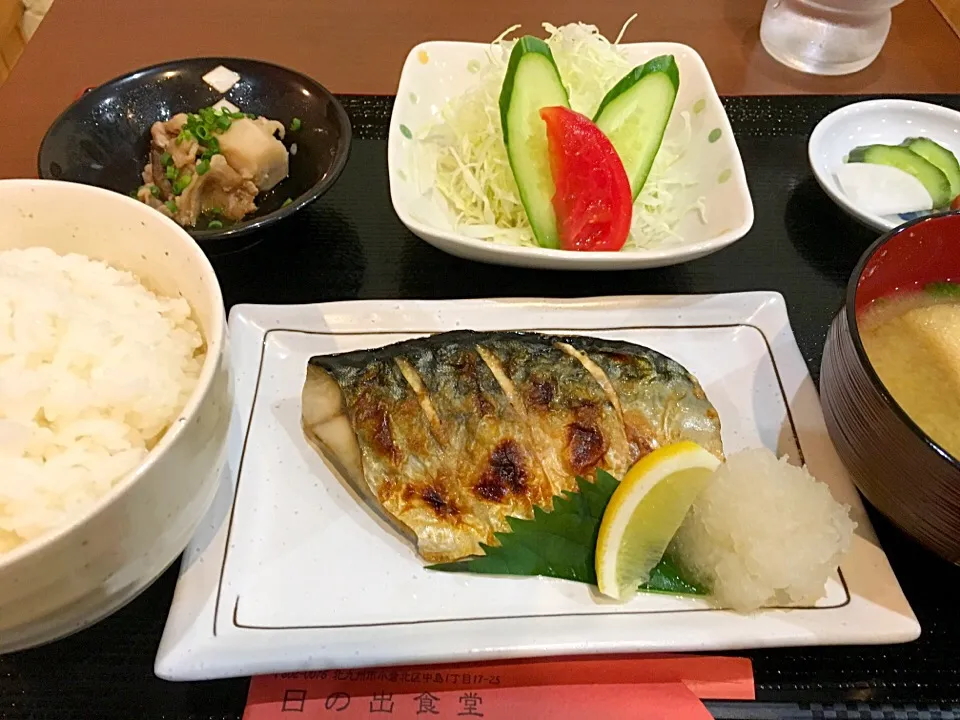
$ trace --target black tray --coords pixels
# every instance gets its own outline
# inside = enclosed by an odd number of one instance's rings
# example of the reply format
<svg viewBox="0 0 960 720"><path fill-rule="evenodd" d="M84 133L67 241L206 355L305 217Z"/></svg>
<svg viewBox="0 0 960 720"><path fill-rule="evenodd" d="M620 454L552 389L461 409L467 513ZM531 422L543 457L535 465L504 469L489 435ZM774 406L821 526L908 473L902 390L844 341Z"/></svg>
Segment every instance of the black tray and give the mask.
<svg viewBox="0 0 960 720"><path fill-rule="evenodd" d="M807 164L807 137L819 118L853 98L799 97L727 98L725 102L741 150L756 209L755 227L742 241L708 258L671 268L615 273L577 273L515 269L477 264L445 255L408 233L396 217L390 204L386 164L386 142L392 97L341 97L352 119L356 136L348 165L334 190L303 213L262 234L262 242L249 250L213 259L228 303L305 303L361 298L446 298L500 296L565 296L777 290L785 296L797 341L815 380L828 324L842 302L845 283L861 253L876 235L843 215L816 185ZM923 628L919 642L896 646L820 648L746 652L754 661L759 703L709 703L718 718L913 718L927 720L960 718L960 569L939 561L875 516L876 529ZM151 668L176 581L173 569L127 607L88 631L46 647L0 658L0 719L85 718L128 720L240 720L247 691L247 679L186 684L168 683L155 678ZM922 98L960 109L960 96Z"/></svg>

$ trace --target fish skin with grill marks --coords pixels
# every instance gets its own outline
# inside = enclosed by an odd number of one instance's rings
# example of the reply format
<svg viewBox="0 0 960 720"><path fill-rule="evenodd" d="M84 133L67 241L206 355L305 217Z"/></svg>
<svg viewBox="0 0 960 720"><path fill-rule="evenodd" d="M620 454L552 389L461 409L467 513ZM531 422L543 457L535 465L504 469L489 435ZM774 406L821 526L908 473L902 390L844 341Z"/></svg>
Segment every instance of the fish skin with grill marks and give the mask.
<svg viewBox="0 0 960 720"><path fill-rule="evenodd" d="M302 394L302 424L308 442L344 474L346 480L404 534L415 539L419 553L428 562L447 562L482 553L480 544L497 545L494 533L510 531L506 517L532 518L535 505L550 511L554 495L577 490L576 476L593 479L598 468L620 478L634 462L657 447L684 439L696 442L718 457L723 458L719 416L696 379L678 363L655 351L636 344L581 336L556 336L537 333L453 331L367 350L311 357Z"/></svg>

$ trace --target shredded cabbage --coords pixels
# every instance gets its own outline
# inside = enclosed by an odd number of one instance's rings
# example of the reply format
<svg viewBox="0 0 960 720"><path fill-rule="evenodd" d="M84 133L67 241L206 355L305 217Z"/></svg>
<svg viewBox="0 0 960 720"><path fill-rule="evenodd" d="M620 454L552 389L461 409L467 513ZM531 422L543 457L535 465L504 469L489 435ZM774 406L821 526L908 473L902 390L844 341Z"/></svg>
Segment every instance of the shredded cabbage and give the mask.
<svg viewBox="0 0 960 720"><path fill-rule="evenodd" d="M518 192L503 140L499 108L499 97L514 40L505 39L520 26L512 26L497 38L486 51L486 62L474 63L467 67L478 76L475 85L442 108L435 121L417 135L428 167L420 175L428 178L421 183L436 189L451 211L457 231L471 237L517 246L537 246ZM612 44L594 26L578 23L558 27L543 23L549 45L569 95L571 108L591 118L608 90L633 67L618 44L633 15ZM703 198L689 199L697 181L678 172L677 166L690 139L690 116L683 112L684 132L661 146L644 187L634 204L631 233L623 249L641 249L683 241L674 233L678 223L689 211L697 211L703 221Z"/></svg>

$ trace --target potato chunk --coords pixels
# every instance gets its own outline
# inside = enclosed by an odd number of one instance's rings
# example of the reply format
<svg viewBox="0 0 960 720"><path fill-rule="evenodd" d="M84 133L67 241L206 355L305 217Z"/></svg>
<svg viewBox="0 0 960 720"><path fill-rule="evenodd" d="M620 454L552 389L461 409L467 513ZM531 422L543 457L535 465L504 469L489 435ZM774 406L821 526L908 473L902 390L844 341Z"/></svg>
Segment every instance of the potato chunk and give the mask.
<svg viewBox="0 0 960 720"><path fill-rule="evenodd" d="M229 164L233 168L245 179L252 181L262 193L269 190L287 177L289 170L289 158L286 148L273 134L278 123L267 123L245 118L233 121L229 129L218 137L220 150Z"/></svg>

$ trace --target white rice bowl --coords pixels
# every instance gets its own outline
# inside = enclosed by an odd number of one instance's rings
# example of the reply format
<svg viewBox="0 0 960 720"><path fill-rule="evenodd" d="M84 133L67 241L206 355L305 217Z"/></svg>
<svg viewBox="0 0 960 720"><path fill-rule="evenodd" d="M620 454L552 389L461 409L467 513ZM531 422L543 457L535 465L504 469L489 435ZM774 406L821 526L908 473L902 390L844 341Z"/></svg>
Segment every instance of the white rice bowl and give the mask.
<svg viewBox="0 0 960 720"><path fill-rule="evenodd" d="M186 404L197 383L204 360L204 340L185 299L155 296L131 274L78 254L57 255L52 249L38 247L0 252L0 554L77 519L142 462Z"/></svg>

